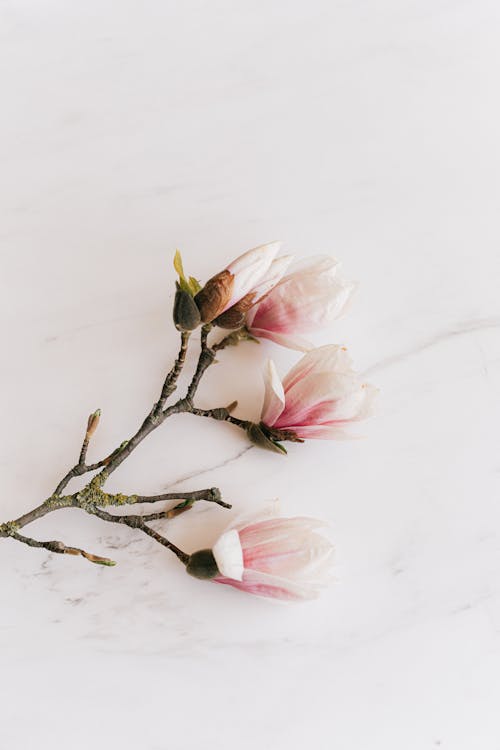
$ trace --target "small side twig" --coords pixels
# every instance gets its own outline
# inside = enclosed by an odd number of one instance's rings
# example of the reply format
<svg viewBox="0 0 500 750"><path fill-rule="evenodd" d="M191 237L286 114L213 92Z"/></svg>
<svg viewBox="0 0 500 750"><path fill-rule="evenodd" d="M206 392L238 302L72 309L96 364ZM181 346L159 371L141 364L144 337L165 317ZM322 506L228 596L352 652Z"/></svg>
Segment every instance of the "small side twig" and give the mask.
<svg viewBox="0 0 500 750"><path fill-rule="evenodd" d="M203 501L216 503L222 507L230 509L232 506L222 500L220 490L215 487L193 491L185 491L159 494L150 496L142 495L134 495L133 503L153 503L165 501L166 502L174 500L182 500L184 504L192 504L199 501ZM175 508L180 507L175 505Z"/></svg>
<svg viewBox="0 0 500 750"><path fill-rule="evenodd" d="M13 528L9 533L8 536L31 547L38 548L43 548L51 552L59 554L65 554L77 556L81 556L93 563L109 566L113 566L117 563L110 559L89 553L82 549L74 547L66 546L63 542L55 540L47 541L39 541L21 534Z"/></svg>
<svg viewBox="0 0 500 750"><path fill-rule="evenodd" d="M53 494L58 497L68 484L71 479L102 467L108 459L103 460L90 465L86 465L86 456L90 440L97 428L100 420L101 410L99 408L89 416L86 430L79 456L78 463L68 471L66 475L61 480L55 489Z"/></svg>

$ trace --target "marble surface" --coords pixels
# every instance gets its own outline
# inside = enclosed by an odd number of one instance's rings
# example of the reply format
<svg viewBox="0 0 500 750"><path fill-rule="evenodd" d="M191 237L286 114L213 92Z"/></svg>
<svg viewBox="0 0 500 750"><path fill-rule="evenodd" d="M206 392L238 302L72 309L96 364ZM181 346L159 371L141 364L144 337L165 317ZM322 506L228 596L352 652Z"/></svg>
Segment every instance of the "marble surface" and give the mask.
<svg viewBox="0 0 500 750"><path fill-rule="evenodd" d="M243 436L229 426L179 415L156 432L112 478L112 488L145 492L218 485L238 511L279 495L287 513L309 513L327 519L336 548L336 583L317 602L288 608L188 579L175 558L131 530L111 527L71 509L43 519L30 528L40 538L58 538L114 557L120 564L109 570L0 539L1 745L12 750L32 748L142 748L146 750L332 748L343 750L499 750L498 696L500 665L499 397L500 393L498 3L485 0L227 2L21 0L0 3L2 114L0 122L2 305L1 421L2 521L18 515L43 499L74 460L88 412L100 406L104 415L90 454L96 458L132 432L153 401L178 341L170 321L173 249L181 247L189 272L205 279L242 250L279 237L298 255L333 253L360 286L352 313L316 340L347 344L357 365L381 391L378 416L361 430L364 440L292 446L287 459L248 448ZM271 353L283 372L297 356L268 343L225 353L199 390L204 407L239 398L241 416L259 413L262 363ZM225 510L203 506L171 523L171 538L190 549L212 541L228 519Z"/></svg>

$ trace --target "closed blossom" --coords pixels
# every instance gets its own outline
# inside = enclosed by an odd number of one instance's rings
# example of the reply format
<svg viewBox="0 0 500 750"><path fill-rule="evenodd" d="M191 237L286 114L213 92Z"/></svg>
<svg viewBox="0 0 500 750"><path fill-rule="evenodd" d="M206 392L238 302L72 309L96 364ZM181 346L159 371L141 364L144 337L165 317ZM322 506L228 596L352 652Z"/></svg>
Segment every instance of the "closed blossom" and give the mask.
<svg viewBox="0 0 500 750"><path fill-rule="evenodd" d="M289 601L298 601L316 598L321 588L331 580L331 568L333 560L333 545L316 530L323 525L319 520L304 517L282 518L277 515L277 510L274 505L269 511L246 521L238 522L221 535L212 550L219 573L213 580L218 583L225 584L256 595Z"/></svg>

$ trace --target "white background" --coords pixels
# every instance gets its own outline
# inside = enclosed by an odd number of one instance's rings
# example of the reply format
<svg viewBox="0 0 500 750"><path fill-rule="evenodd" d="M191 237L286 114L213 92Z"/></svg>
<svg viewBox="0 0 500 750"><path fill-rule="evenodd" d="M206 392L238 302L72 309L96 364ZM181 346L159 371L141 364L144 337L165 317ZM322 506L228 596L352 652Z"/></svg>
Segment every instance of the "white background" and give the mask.
<svg viewBox="0 0 500 750"><path fill-rule="evenodd" d="M288 608L188 578L175 558L143 537L67 509L31 526L34 536L59 539L117 559L112 570L0 540L0 709L2 746L11 750L36 748L252 749L499 750L498 701L500 661L499 362L499 8L495 0L338 0L223 2L6 0L0 3L0 236L2 265L1 518L13 518L45 498L76 457L87 414L100 406L104 415L89 456L97 458L135 430L157 393L178 342L171 321L174 249L180 246L189 272L204 280L249 247L280 237L298 255L333 253L360 287L352 312L316 340L346 344L360 370L381 390L379 416L360 430L365 440L292 446L288 458L247 449L244 436L228 425L178 416L158 430L112 478L112 489L145 493L218 485L238 511L279 495L286 513L316 515L330 522L336 549L336 584L317 602ZM257 417L262 397L261 365L271 353L283 373L297 355L270 344L248 345L221 356L199 391L203 407L240 400L239 416ZM212 542L228 517L225 510L201 507L170 524L171 537L189 550Z"/></svg>

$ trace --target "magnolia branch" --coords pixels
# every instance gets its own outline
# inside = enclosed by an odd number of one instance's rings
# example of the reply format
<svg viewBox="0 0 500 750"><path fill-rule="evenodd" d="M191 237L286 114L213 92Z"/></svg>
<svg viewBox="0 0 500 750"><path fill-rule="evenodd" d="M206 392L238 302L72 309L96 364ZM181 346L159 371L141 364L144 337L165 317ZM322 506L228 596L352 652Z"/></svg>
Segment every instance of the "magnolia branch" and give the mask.
<svg viewBox="0 0 500 750"><path fill-rule="evenodd" d="M225 407L202 409L195 407L194 401L200 382L207 370L216 360L216 353L245 340L255 340L245 328L233 331L213 346L209 346L208 339L212 326L208 324L201 327L201 341L198 361L185 395L169 406L167 402L177 388L180 375L184 368L191 332L182 331L180 348L176 360L164 380L159 397L134 435L120 444L112 453L96 462L87 464L87 454L91 439L97 428L102 413L98 409L89 416L77 463L63 476L51 496L40 505L14 520L0 525L0 538L8 537L32 547L42 548L60 554L79 555L93 562L110 566L113 562L75 547L70 547L59 541L38 541L20 533L20 529L50 513L63 508L79 508L105 521L122 524L138 529L169 549L185 562L189 556L147 525L151 521L171 518L190 509L198 501L212 502L226 508L232 507L223 501L218 487L186 492L168 493L150 496L135 494L130 495L105 493L103 487L110 474L116 470L148 435L174 414L187 413L229 423L245 431L254 442L276 449L268 435L263 435L261 427L251 422L234 417L231 413L237 405L236 401ZM108 507L179 501L171 508L148 514L122 515L113 514L104 509ZM62 494L72 479L99 470L98 474L93 477L82 490L72 494ZM293 439L293 435L277 434L272 439Z"/></svg>
<svg viewBox="0 0 500 750"><path fill-rule="evenodd" d="M177 358L172 369L167 375L163 385L159 400L158 401L153 408L154 415L161 413L170 395L175 391L178 379L184 365L186 357L190 335L190 332L181 332L181 347Z"/></svg>
<svg viewBox="0 0 500 750"><path fill-rule="evenodd" d="M54 511L70 507L82 509L104 520L127 525L141 530L182 558L185 554L146 524L151 521L171 518L190 509L194 503L201 500L214 503L226 508L232 507L222 500L220 490L215 488L184 492L167 493L149 496L136 494L128 495L107 493L102 489L106 480L146 437L169 417L176 413L198 413L192 402L203 375L215 358L215 351L208 346L208 336L211 326L203 326L201 334L201 350L196 369L188 388L186 397L179 399L170 407L164 408L168 399L176 390L179 377L184 367L190 336L189 332L182 332L180 350L172 368L166 375L159 398L133 437L121 443L111 454L96 462L88 464L86 460L90 441L99 423L101 413L99 409L90 415L77 462L62 478L51 496L38 506L14 520L0 525L0 538L8 537L32 547L41 548L60 554L80 555L93 562L110 565L114 562L75 547L70 547L59 541L39 541L20 533L20 529ZM175 501L180 501L172 508L154 513L138 515L113 515L102 509L107 507ZM62 494L72 479L100 469L102 470L81 491L71 494ZM211 417L230 421L229 409L212 410ZM220 341L218 349L224 348L224 343Z"/></svg>

